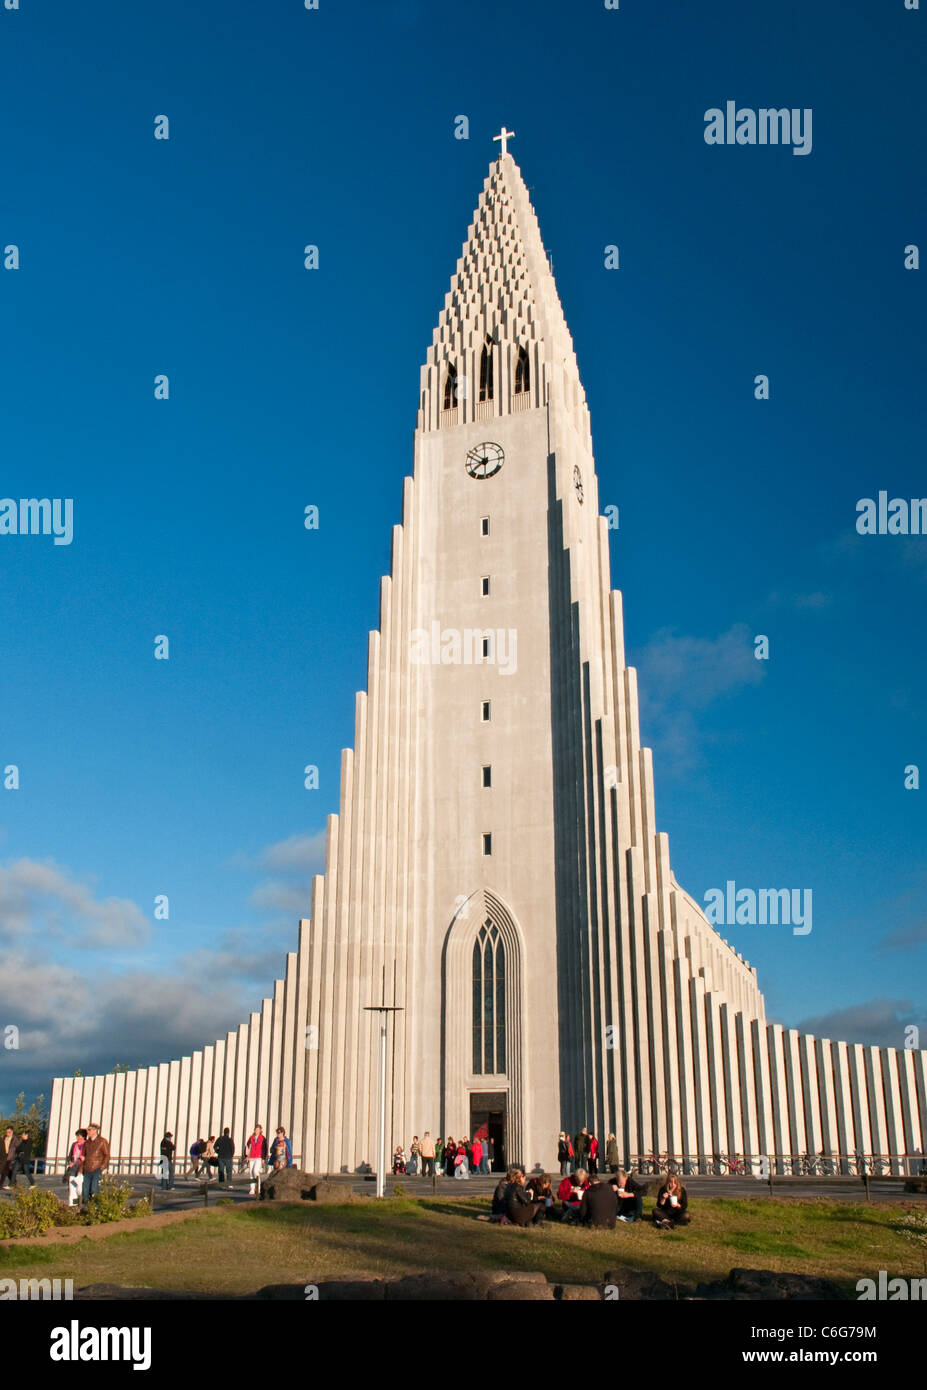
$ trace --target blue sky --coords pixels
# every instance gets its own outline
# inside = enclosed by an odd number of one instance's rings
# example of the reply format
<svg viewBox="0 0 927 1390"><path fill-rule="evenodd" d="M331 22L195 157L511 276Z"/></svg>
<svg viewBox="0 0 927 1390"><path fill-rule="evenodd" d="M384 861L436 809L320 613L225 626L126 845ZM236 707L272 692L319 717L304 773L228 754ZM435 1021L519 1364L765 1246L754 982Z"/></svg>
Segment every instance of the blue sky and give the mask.
<svg viewBox="0 0 927 1390"><path fill-rule="evenodd" d="M901 1046L906 1022L927 1027L927 790L904 790L904 766L927 768L927 537L856 535L858 498L924 495L924 272L904 270L904 246L923 241L924 15L902 4L643 5L341 3L142 7L101 0L90 8L22 0L21 11L0 10L0 119L4 132L0 246L18 245L21 269L0 272L2 496L74 497L74 543L0 535L0 764L20 767L20 789L0 791L0 1024L20 1027L20 1049L0 1051L0 1104L64 1071L160 1061L211 1040L255 1007L294 946L352 722L411 447L421 363L503 121L540 217L590 405L602 501L621 509L612 541L613 583L624 591L629 660L641 669L643 738L654 747L659 827L669 831L676 877L697 898L722 885L813 889L813 931L737 926L724 932L757 967L771 1016L830 1035ZM813 109L813 151L705 144L704 112L726 103ZM170 896L170 921L153 920L154 897ZM170 661L154 661L154 637L170 636ZM770 637L770 661L751 657L758 633ZM620 271L604 269L604 246L620 246ZM154 400L156 374L170 376L170 401ZM770 400L753 399L756 374L769 374ZM319 765L320 789L303 789L305 764ZM301 524L308 503L321 509L317 533ZM302 267L307 243L319 246L319 270ZM160 114L170 117L170 140L152 138ZM459 114L469 117L470 140L453 138Z"/></svg>

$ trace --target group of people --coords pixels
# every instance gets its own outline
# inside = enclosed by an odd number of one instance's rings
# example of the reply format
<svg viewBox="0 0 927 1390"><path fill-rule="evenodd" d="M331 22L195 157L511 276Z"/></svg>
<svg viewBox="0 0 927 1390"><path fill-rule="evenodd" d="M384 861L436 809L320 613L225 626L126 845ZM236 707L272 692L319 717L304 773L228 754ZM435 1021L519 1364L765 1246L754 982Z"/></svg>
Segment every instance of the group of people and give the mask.
<svg viewBox="0 0 927 1390"><path fill-rule="evenodd" d="M561 1177L567 1176L577 1168L583 1168L587 1173L595 1175L599 1172L600 1146L598 1138L584 1126L572 1140L566 1132L561 1132L558 1137L558 1159ZM620 1165L620 1158L616 1136L610 1133L606 1140L605 1165L609 1172L616 1173Z"/></svg>
<svg viewBox="0 0 927 1390"><path fill-rule="evenodd" d="M540 1174L527 1179L523 1169L512 1167L495 1188L489 1220L521 1226L534 1225L552 1219L603 1229L614 1229L618 1221L629 1224L642 1219L644 1187L625 1169L619 1168L606 1179L584 1168L565 1174L555 1192L549 1174ZM669 1175L657 1193L651 1219L657 1228L668 1228L690 1224L686 1189L675 1175Z"/></svg>
<svg viewBox="0 0 927 1390"><path fill-rule="evenodd" d="M495 1156L493 1139L487 1136L477 1135L457 1141L452 1137L433 1139L427 1130L422 1139L414 1135L407 1158L403 1145L398 1145L394 1151L392 1168L393 1174L400 1174L428 1176L442 1175L466 1180L472 1173L489 1174L492 1170Z"/></svg>
<svg viewBox="0 0 927 1390"><path fill-rule="evenodd" d="M68 1155L65 1171L69 1194L69 1206L85 1205L100 1189L103 1174L109 1165L111 1155L108 1142L102 1135L99 1123L90 1123L87 1127L76 1130Z"/></svg>
<svg viewBox="0 0 927 1390"><path fill-rule="evenodd" d="M17 1135L12 1126L7 1126L0 1142L0 1187L7 1190L12 1186L17 1186L19 1176L24 1177L30 1186L36 1186L30 1167L33 1157L31 1136L28 1130L23 1130Z"/></svg>
<svg viewBox="0 0 927 1390"><path fill-rule="evenodd" d="M250 1196L259 1194L265 1164L269 1164L273 1171L293 1166L292 1145L284 1126L278 1126L274 1138L269 1145L261 1124L256 1124L242 1148L242 1168L247 1164L250 1178ZM208 1182L215 1175L217 1182L231 1188L236 1143L231 1137L229 1128L225 1127L220 1137L211 1134L207 1140L201 1137L194 1141L189 1150L190 1163L189 1176L204 1177ZM169 1190L174 1184L176 1150L171 1132L166 1132L160 1146L161 1187Z"/></svg>
<svg viewBox="0 0 927 1390"><path fill-rule="evenodd" d="M83 1205L100 1190L102 1176L110 1162L110 1146L101 1133L99 1124L92 1123L75 1131L65 1167L65 1179L69 1187L69 1206ZM277 1128L274 1138L269 1145L261 1125L257 1123L242 1150L242 1167L247 1164L250 1177L250 1195L258 1195L266 1164L276 1171L293 1165L292 1144L283 1126ZM231 1187L235 1146L227 1126L219 1137L198 1138L190 1148L190 1175L211 1179L214 1171L218 1182ZM0 1185L8 1187L10 1177L15 1184L17 1171L29 1177L30 1185L35 1185L26 1165L33 1155L26 1132L18 1142L12 1130L7 1129L0 1148ZM159 1169L161 1189L168 1190L174 1188L176 1148L172 1132L166 1131L160 1145Z"/></svg>

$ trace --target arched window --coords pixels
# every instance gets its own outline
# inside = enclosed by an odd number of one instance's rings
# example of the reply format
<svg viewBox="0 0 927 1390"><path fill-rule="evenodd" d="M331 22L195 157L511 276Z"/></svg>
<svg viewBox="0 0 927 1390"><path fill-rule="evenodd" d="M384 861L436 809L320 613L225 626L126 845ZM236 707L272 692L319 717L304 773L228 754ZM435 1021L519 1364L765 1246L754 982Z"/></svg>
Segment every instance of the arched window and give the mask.
<svg viewBox="0 0 927 1390"><path fill-rule="evenodd" d="M530 367L528 354L525 348L520 346L518 351L515 374L515 393L519 394L530 390Z"/></svg>
<svg viewBox="0 0 927 1390"><path fill-rule="evenodd" d="M498 929L488 918L481 928L474 943L472 959L473 987L473 1073L479 1075L504 1073L506 1068L505 1023L505 948Z"/></svg>
<svg viewBox="0 0 927 1390"><path fill-rule="evenodd" d="M480 361L480 386L479 397L480 401L489 401L493 399L493 363L492 344L488 342L483 348Z"/></svg>
<svg viewBox="0 0 927 1390"><path fill-rule="evenodd" d="M444 386L444 401L443 408L447 410L455 408L457 404L457 372L456 367L453 363L449 363Z"/></svg>

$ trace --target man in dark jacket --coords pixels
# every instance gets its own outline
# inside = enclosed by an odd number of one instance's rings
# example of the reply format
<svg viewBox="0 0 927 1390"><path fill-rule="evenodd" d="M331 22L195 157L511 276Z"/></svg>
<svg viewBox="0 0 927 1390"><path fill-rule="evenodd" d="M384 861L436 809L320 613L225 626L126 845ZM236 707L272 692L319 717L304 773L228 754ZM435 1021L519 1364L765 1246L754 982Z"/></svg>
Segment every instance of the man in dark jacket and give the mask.
<svg viewBox="0 0 927 1390"><path fill-rule="evenodd" d="M160 1144L161 1166L161 1187L166 1190L173 1189L175 1168L174 1162L175 1150L171 1132L166 1132Z"/></svg>
<svg viewBox="0 0 927 1390"><path fill-rule="evenodd" d="M585 1168L589 1145L589 1136L587 1127L584 1126L574 1139L574 1150L575 1166Z"/></svg>
<svg viewBox="0 0 927 1390"><path fill-rule="evenodd" d="M609 1183L601 1183L597 1175L590 1174L590 1185L584 1192L579 1211L579 1220L581 1224L592 1227L610 1229L614 1229L616 1225L617 1209L617 1198L613 1186Z"/></svg>
<svg viewBox="0 0 927 1390"><path fill-rule="evenodd" d="M30 1165L32 1158L32 1140L29 1132L24 1130L21 1134L16 1147L12 1168L12 1184L16 1186L19 1174L26 1178L30 1187L36 1187L34 1178L30 1169Z"/></svg>
<svg viewBox="0 0 927 1390"><path fill-rule="evenodd" d="M215 1143L215 1150L219 1161L218 1172L218 1183L226 1182L227 1187L231 1188L232 1182L232 1173L235 1143L230 1136L230 1130L227 1126Z"/></svg>

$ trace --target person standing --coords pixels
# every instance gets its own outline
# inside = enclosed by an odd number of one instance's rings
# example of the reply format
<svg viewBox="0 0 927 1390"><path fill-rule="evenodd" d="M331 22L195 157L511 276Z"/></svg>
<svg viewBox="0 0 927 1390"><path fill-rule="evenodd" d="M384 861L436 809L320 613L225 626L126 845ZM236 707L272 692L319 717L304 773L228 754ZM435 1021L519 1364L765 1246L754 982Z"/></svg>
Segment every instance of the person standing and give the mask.
<svg viewBox="0 0 927 1390"><path fill-rule="evenodd" d="M290 1141L286 1134L285 1127L281 1126L276 1129L275 1137L272 1143L270 1153L270 1161L275 1172L292 1165L292 1149Z"/></svg>
<svg viewBox="0 0 927 1390"><path fill-rule="evenodd" d="M482 1153L480 1167L480 1172L485 1175L490 1174L491 1168L490 1140L487 1135L482 1142Z"/></svg>
<svg viewBox="0 0 927 1390"><path fill-rule="evenodd" d="M571 1141L565 1132L560 1132L558 1139L558 1149L557 1156L560 1168L560 1177L566 1177L571 1173L573 1166L574 1149Z"/></svg>
<svg viewBox="0 0 927 1390"><path fill-rule="evenodd" d="M225 1183L228 1189L231 1189L232 1181L232 1173L234 1154L234 1142L230 1136L230 1129L226 1127L221 1136L217 1139L215 1147L218 1160L218 1178L219 1184Z"/></svg>
<svg viewBox="0 0 927 1390"><path fill-rule="evenodd" d="M212 1169L216 1168L216 1176L218 1176L218 1160L215 1148L215 1136L211 1134L206 1142L203 1154L203 1171L207 1182L213 1177Z"/></svg>
<svg viewBox="0 0 927 1390"><path fill-rule="evenodd" d="M598 1174L598 1164L599 1142L594 1133L589 1134L588 1161L588 1167L590 1175Z"/></svg>
<svg viewBox="0 0 927 1390"><path fill-rule="evenodd" d="M486 1141L486 1145L488 1152L488 1170L496 1171L496 1162L495 1141L491 1134Z"/></svg>
<svg viewBox="0 0 927 1390"><path fill-rule="evenodd" d="M160 1145L161 1179L161 1188L165 1190L174 1189L174 1174L175 1168L174 1159L176 1148L173 1142L172 1132L167 1131L164 1136Z"/></svg>
<svg viewBox="0 0 927 1390"><path fill-rule="evenodd" d="M620 1157L616 1137L612 1132L607 1139L605 1159L606 1166L612 1174L618 1173L620 1168Z"/></svg>
<svg viewBox="0 0 927 1390"><path fill-rule="evenodd" d="M20 1134L13 1161L12 1178L13 1185L18 1185L17 1179L20 1174L25 1177L30 1188L34 1188L36 1185L34 1177L29 1167L32 1157L32 1139L28 1130L24 1130Z"/></svg>
<svg viewBox="0 0 927 1390"><path fill-rule="evenodd" d="M68 1206L73 1207L79 1205L81 1188L81 1167L84 1148L87 1137L87 1129L79 1128L75 1133L74 1140L69 1151L66 1172L68 1182L69 1198Z"/></svg>
<svg viewBox="0 0 927 1390"><path fill-rule="evenodd" d="M483 1145L479 1135L474 1135L472 1143L471 1152L472 1169L474 1173L480 1173L482 1170Z"/></svg>
<svg viewBox="0 0 927 1390"><path fill-rule="evenodd" d="M434 1176L435 1168L436 1147L435 1142L431 1139L430 1132L425 1131L420 1147L422 1162L422 1176Z"/></svg>
<svg viewBox="0 0 927 1390"><path fill-rule="evenodd" d="M99 1192L103 1174L110 1163L110 1148L108 1142L102 1135L98 1124L92 1123L87 1126L87 1139L84 1147L82 1163L82 1203L86 1205L90 1198Z"/></svg>
<svg viewBox="0 0 927 1390"><path fill-rule="evenodd" d="M417 1175L419 1170L420 1154L420 1142L417 1135L413 1137L410 1147L409 1159L406 1168L407 1175Z"/></svg>
<svg viewBox="0 0 927 1390"><path fill-rule="evenodd" d="M11 1126L7 1126L0 1144L0 1188L5 1189L9 1188L18 1141Z"/></svg>
<svg viewBox="0 0 927 1390"><path fill-rule="evenodd" d="M574 1139L574 1148L575 1162L578 1167L586 1168L586 1160L588 1155L589 1139L588 1129L584 1126Z"/></svg>
<svg viewBox="0 0 927 1390"><path fill-rule="evenodd" d="M466 1144L462 1141L457 1147L454 1162L454 1177L460 1179L469 1179L469 1164Z"/></svg>
<svg viewBox="0 0 927 1390"><path fill-rule="evenodd" d="M252 1134L246 1142L245 1155L248 1162L250 1179L250 1186L249 1195L257 1195L260 1189L263 1168L267 1157L267 1141L260 1124L255 1124Z"/></svg>
<svg viewBox="0 0 927 1390"><path fill-rule="evenodd" d="M450 1178L454 1176L457 1146L452 1136L448 1136L444 1146L443 1157L446 1175Z"/></svg>

